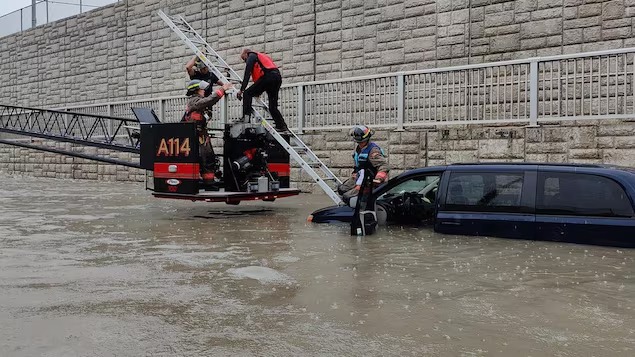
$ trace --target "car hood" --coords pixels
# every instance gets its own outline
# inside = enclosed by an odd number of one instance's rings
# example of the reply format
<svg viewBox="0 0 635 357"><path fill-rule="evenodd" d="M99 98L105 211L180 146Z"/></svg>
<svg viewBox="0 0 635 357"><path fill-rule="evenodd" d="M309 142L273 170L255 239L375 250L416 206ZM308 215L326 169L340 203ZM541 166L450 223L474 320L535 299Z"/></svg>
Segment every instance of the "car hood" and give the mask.
<svg viewBox="0 0 635 357"><path fill-rule="evenodd" d="M322 208L315 211L310 215L308 220L317 223L344 222L351 222L354 213L354 209L349 206L330 206L328 207Z"/></svg>

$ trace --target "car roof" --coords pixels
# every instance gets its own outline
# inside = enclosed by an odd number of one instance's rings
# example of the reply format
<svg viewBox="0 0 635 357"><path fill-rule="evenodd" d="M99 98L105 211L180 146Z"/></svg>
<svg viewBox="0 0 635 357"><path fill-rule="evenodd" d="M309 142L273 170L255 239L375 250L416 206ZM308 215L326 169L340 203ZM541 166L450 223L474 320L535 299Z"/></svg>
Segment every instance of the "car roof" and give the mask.
<svg viewBox="0 0 635 357"><path fill-rule="evenodd" d="M606 164L587 164L565 163L518 162L518 163L505 162L489 162L485 163L456 163L448 165L426 167L408 170L395 177L403 177L408 176L448 170L457 171L476 169L495 170L499 169L504 170L521 170L539 168L548 170L553 169L561 169L566 172L582 171L588 173L617 174L622 177L627 176L635 176L635 168Z"/></svg>
<svg viewBox="0 0 635 357"><path fill-rule="evenodd" d="M635 175L635 168L608 164L595 164L573 163L552 163L530 162L520 162L516 163L502 162L493 162L491 163L458 163L449 165L448 167L457 169L466 168L473 168L477 167L487 169L506 169L521 170L530 167L536 167L542 170L556 170L561 169L564 171L573 172L600 173L608 174L611 173L626 173L628 176Z"/></svg>
<svg viewBox="0 0 635 357"><path fill-rule="evenodd" d="M571 167L601 168L609 168L618 169L635 170L635 169L616 165L604 164L597 164L575 163L555 163L533 162L488 162L484 163L453 163L448 166L521 166L538 166Z"/></svg>
<svg viewBox="0 0 635 357"><path fill-rule="evenodd" d="M576 173L596 174L612 178L617 180L629 188L631 192L635 192L635 169L633 168L614 165L599 164L549 163L531 163L525 162L519 163L497 162L491 163L461 163L438 166L432 166L408 170L390 179L390 181L374 189L377 191L383 190L386 185L390 182L406 180L413 176L449 171L469 171L477 169L485 171L496 172L497 170L514 171L530 170L553 171Z"/></svg>

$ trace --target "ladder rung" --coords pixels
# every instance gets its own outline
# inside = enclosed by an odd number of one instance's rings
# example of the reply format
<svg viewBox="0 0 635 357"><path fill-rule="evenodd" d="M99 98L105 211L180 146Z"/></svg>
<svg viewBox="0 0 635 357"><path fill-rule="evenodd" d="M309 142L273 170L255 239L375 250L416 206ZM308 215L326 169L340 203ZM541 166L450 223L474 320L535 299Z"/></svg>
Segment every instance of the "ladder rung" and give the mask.
<svg viewBox="0 0 635 357"><path fill-rule="evenodd" d="M309 148L303 147L293 147L293 148L296 152L304 154L308 154L310 150Z"/></svg>
<svg viewBox="0 0 635 357"><path fill-rule="evenodd" d="M212 53L206 52L207 51L202 51L204 55L210 59L215 61L215 64L225 67L228 67L224 65L223 64L221 60L220 62L220 58Z"/></svg>
<svg viewBox="0 0 635 357"><path fill-rule="evenodd" d="M180 19L176 18L171 18L172 22L177 26L179 25L184 26L182 25L187 25L187 23Z"/></svg>

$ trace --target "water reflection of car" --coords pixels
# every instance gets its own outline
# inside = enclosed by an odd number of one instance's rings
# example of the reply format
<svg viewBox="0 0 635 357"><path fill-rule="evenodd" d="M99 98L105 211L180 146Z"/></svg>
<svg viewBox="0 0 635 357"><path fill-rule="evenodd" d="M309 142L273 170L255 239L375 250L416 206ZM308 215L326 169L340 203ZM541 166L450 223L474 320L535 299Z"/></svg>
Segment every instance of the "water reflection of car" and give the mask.
<svg viewBox="0 0 635 357"><path fill-rule="evenodd" d="M633 205L635 194L635 169L601 165L547 164L489 164L461 164L424 168L407 171L374 190L375 206L379 224L394 223L434 226L434 230L441 233L558 241L635 247L635 216ZM314 211L310 218L314 223L350 222L354 211L350 206L333 206Z"/></svg>

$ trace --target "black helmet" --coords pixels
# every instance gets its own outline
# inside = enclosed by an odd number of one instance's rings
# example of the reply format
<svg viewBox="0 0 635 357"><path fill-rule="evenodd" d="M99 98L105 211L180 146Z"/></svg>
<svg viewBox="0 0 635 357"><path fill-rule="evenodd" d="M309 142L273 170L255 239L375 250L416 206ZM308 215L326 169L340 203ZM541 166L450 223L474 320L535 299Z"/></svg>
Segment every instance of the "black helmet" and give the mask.
<svg viewBox="0 0 635 357"><path fill-rule="evenodd" d="M358 143L365 142L369 141L373 134L374 134L374 130L373 130L368 127L363 125L353 127L349 132L349 136L353 137L353 140Z"/></svg>
<svg viewBox="0 0 635 357"><path fill-rule="evenodd" d="M186 95L193 95L198 89L202 89L204 90L209 87L209 83L205 81L196 79L192 80L190 80L187 84L187 91Z"/></svg>

